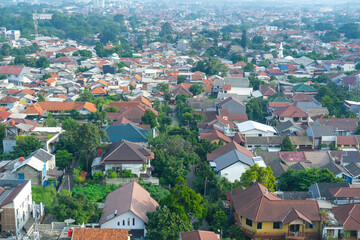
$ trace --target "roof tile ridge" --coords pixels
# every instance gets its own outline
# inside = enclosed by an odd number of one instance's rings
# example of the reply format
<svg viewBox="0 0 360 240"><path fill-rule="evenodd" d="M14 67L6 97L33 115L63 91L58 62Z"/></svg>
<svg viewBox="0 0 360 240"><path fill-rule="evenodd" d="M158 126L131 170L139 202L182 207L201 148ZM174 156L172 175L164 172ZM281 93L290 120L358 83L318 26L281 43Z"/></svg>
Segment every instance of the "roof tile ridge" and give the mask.
<svg viewBox="0 0 360 240"><path fill-rule="evenodd" d="M263 201L264 197L265 196L261 196L259 207L258 206L255 218L256 223L258 218L258 217L260 210L260 209L262 206Z"/></svg>
<svg viewBox="0 0 360 240"><path fill-rule="evenodd" d="M123 140L122 139L122 143L117 147L107 156L102 160L104 161L116 151L126 142Z"/></svg>

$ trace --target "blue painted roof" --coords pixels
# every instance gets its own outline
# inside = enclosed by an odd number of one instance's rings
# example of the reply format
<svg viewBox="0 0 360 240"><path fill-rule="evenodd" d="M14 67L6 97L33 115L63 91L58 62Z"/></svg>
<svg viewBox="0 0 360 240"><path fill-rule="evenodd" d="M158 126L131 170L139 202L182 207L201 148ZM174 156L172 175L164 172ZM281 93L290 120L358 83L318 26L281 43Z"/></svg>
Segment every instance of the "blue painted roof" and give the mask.
<svg viewBox="0 0 360 240"><path fill-rule="evenodd" d="M147 142L147 136L150 132L151 135L152 130L150 129L143 129L134 125L127 123L128 124L115 125L111 125L103 129L107 132L109 139L110 142L114 142L122 140L126 140L132 142Z"/></svg>

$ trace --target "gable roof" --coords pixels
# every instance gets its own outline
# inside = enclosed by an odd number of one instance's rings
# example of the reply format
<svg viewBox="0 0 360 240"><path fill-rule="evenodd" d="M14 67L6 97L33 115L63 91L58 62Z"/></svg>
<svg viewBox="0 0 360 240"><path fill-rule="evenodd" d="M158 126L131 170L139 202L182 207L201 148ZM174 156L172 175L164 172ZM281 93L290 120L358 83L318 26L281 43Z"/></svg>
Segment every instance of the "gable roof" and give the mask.
<svg viewBox="0 0 360 240"><path fill-rule="evenodd" d="M257 182L248 188L232 196L232 201L236 214L256 222L287 222L297 217L305 221L320 221L319 206L317 200L283 200L280 198L267 191L267 188Z"/></svg>
<svg viewBox="0 0 360 240"><path fill-rule="evenodd" d="M88 102L39 102L32 104L21 113L30 114L42 114L43 111L69 111L74 109L79 110L85 109L91 112L96 112L97 110L96 105L92 103Z"/></svg>
<svg viewBox="0 0 360 240"><path fill-rule="evenodd" d="M299 85L296 85L292 88L297 92L317 92L316 89L306 84L297 84Z"/></svg>
<svg viewBox="0 0 360 240"><path fill-rule="evenodd" d="M331 118L327 119L323 118L321 118L316 121L318 121L320 125L331 126L332 126L334 130L344 130L355 131L358 125L358 119L354 118Z"/></svg>
<svg viewBox="0 0 360 240"><path fill-rule="evenodd" d="M14 65L2 65L0 68L0 74L3 75L20 75L24 68L24 66Z"/></svg>
<svg viewBox="0 0 360 240"><path fill-rule="evenodd" d="M107 195L104 206L103 213L100 220L100 225L101 225L115 217L115 211L117 211L117 215L121 215L129 211L133 213L143 221L146 223L148 222L147 212L154 212L159 205L150 195L151 194L138 183L135 181L133 181L115 190Z"/></svg>
<svg viewBox="0 0 360 240"><path fill-rule="evenodd" d="M277 116L282 117L300 118L308 117L308 114L301 109L293 105L290 105L288 106L275 109L273 113Z"/></svg>
<svg viewBox="0 0 360 240"><path fill-rule="evenodd" d="M8 118L12 113L0 110L0 121L5 121L7 118L8 120Z"/></svg>
<svg viewBox="0 0 360 240"><path fill-rule="evenodd" d="M114 142L122 140L126 140L132 142L147 142L147 134L151 133L151 130L145 129L143 129L134 125L130 123L125 123L127 124L116 125L112 125L108 126L104 129L107 133L110 142Z"/></svg>
<svg viewBox="0 0 360 240"><path fill-rule="evenodd" d="M212 161L216 158L234 149L235 149L240 152L241 152L251 158L255 157L253 153L251 151L237 143L233 141L207 154L207 159L208 161Z"/></svg>
<svg viewBox="0 0 360 240"><path fill-rule="evenodd" d="M330 189L330 193L335 197L353 197L360 198L360 188L353 188L341 187L343 188L338 188Z"/></svg>
<svg viewBox="0 0 360 240"><path fill-rule="evenodd" d="M30 180L0 180L0 187L4 188L0 195L0 206L3 206L12 202L26 185L29 181ZM5 187L11 187L7 189Z"/></svg>
<svg viewBox="0 0 360 240"><path fill-rule="evenodd" d="M357 231L360 230L360 218L359 220L360 212L360 204L346 204L348 205L344 205L332 208L332 211L335 216L340 222L343 226L345 231L346 230L353 230Z"/></svg>
<svg viewBox="0 0 360 240"><path fill-rule="evenodd" d="M265 132L269 132L276 133L276 131L274 127L249 120L250 121L247 121L240 123L237 124L237 127L240 133L249 131L254 129L259 130Z"/></svg>
<svg viewBox="0 0 360 240"><path fill-rule="evenodd" d="M231 142L231 138L230 138L221 132L215 129L213 129L205 133L200 133L200 139L207 139L208 141L221 140L227 143Z"/></svg>
<svg viewBox="0 0 360 240"><path fill-rule="evenodd" d="M215 171L220 171L232 165L237 162L240 162L245 164L249 166L253 166L254 164L254 162L252 158L235 149L234 149L214 159L214 161L216 164L216 165Z"/></svg>
<svg viewBox="0 0 360 240"><path fill-rule="evenodd" d="M125 140L121 140L110 145L108 150L102 158L101 164L113 164L111 163L117 164L121 163L122 164L143 164L147 162L147 159L154 159L154 154L150 150L144 147L134 143Z"/></svg>
<svg viewBox="0 0 360 240"><path fill-rule="evenodd" d="M222 106L229 102L233 101L239 104L240 105L244 106L244 104L239 100L231 96L227 98L219 103L220 106Z"/></svg>
<svg viewBox="0 0 360 240"><path fill-rule="evenodd" d="M218 240L220 239L216 233L208 231L197 230L193 230L195 231L185 232L181 233L181 240Z"/></svg>

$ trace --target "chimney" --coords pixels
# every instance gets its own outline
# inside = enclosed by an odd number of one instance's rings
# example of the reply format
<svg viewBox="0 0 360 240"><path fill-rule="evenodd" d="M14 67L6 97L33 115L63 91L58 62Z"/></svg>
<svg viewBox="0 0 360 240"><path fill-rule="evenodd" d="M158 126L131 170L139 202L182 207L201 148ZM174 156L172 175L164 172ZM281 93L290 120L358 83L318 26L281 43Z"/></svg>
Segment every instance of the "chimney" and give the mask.
<svg viewBox="0 0 360 240"><path fill-rule="evenodd" d="M115 216L117 216L117 210L116 208L114 215Z"/></svg>
<svg viewBox="0 0 360 240"><path fill-rule="evenodd" d="M266 187L265 191L265 195L269 194L268 193L268 189Z"/></svg>

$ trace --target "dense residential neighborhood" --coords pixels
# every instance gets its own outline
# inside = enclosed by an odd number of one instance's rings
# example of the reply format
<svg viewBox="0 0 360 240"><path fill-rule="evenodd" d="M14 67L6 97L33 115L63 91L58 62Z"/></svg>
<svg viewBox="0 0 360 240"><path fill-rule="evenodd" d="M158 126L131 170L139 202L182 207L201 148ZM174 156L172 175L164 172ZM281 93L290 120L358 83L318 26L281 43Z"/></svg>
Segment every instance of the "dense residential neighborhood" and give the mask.
<svg viewBox="0 0 360 240"><path fill-rule="evenodd" d="M229 2L205 1L150 1L106 0L76 1L58 0L51 2L43 0L29 1L5 0L0 3L0 239L126 240L221 240L280 239L288 240L333 239L360 239L360 7L356 0L333 2L324 0L280 1L268 0Z"/></svg>

